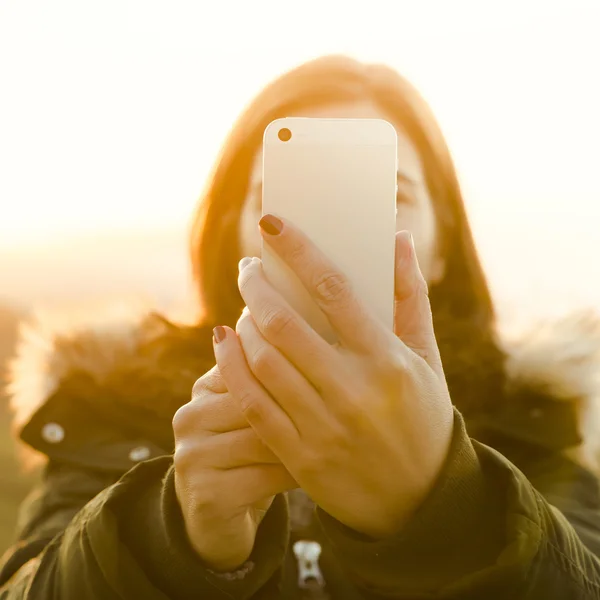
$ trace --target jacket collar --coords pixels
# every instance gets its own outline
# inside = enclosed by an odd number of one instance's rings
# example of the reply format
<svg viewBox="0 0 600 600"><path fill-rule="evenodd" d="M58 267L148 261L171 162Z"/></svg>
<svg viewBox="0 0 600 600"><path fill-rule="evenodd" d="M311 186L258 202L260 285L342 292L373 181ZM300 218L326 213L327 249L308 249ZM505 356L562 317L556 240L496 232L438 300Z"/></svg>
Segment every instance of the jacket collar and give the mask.
<svg viewBox="0 0 600 600"><path fill-rule="evenodd" d="M41 314L23 326L16 357L11 364L9 390L16 428L20 430L37 415L46 417L59 403L62 411L68 410L68 401L91 406L101 418L140 423L138 430L132 424L132 439L146 431L156 432L158 440L165 431L165 419L170 419L177 408L188 401L194 380L213 365L210 331L206 328L178 326L142 307L120 305L93 314L63 315L59 317ZM478 424L531 442L565 449L573 459L590 469L600 472L600 319L594 313L576 313L560 320L540 323L517 335L500 335L500 345L506 353L505 390L498 394L499 406Z"/></svg>

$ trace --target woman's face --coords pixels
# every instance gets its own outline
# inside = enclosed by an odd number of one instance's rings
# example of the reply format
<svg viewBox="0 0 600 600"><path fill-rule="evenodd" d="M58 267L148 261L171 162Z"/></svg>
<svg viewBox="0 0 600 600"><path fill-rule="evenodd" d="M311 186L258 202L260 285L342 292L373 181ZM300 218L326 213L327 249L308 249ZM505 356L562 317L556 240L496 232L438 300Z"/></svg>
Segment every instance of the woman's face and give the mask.
<svg viewBox="0 0 600 600"><path fill-rule="evenodd" d="M444 272L444 262L437 252L437 225L432 200L426 185L420 159L415 148L407 136L397 126L398 142L398 186L396 228L400 230L406 229L412 232L420 265L426 280L431 284L440 280ZM261 192L256 190L262 190L262 149L256 156L251 174L249 189L243 209L240 229L241 247L244 256L260 256L260 235L258 229L258 222L261 216ZM371 102L334 105L298 112L294 116L302 117L337 118L383 118L391 121L384 112Z"/></svg>

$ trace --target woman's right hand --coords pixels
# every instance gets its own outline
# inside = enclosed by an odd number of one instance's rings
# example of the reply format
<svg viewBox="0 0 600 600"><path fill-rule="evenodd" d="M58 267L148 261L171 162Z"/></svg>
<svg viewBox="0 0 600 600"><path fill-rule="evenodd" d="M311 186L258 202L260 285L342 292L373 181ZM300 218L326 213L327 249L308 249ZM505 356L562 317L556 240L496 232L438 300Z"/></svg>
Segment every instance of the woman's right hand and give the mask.
<svg viewBox="0 0 600 600"><path fill-rule="evenodd" d="M214 367L194 384L191 401L179 409L174 417L175 450L174 459L176 492L183 515L188 536L192 546L203 561L212 569L218 571L230 571L242 565L250 557L258 527L276 494L297 487L296 483L274 454L268 449L249 426L240 409L237 401L229 395L218 368Z"/></svg>

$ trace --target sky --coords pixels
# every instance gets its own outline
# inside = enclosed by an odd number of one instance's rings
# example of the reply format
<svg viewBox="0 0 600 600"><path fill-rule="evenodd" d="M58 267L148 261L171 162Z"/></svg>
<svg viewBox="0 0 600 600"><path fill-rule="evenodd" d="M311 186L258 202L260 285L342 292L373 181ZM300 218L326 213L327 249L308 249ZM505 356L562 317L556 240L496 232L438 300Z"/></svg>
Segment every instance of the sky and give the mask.
<svg viewBox="0 0 600 600"><path fill-rule="evenodd" d="M330 51L390 63L415 83L434 109L455 157L477 241L494 289L506 305L551 313L600 302L600 179L600 68L600 2L596 0L483 0L373 0L359 3L309 0L299 4L280 1L182 1L0 0L0 259L39 251L40 255L57 243L89 248L94 236L168 230L182 236L181 258L183 262L186 225L221 142L239 111L269 79L305 60Z"/></svg>

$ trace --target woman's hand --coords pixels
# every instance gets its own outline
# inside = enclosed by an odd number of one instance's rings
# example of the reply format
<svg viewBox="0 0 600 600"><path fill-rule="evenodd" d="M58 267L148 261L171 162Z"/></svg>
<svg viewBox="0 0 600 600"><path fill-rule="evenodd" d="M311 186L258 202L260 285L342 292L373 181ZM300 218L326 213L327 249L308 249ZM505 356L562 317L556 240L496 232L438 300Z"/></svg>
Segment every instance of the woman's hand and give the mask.
<svg viewBox="0 0 600 600"><path fill-rule="evenodd" d="M174 459L176 492L182 511L189 540L199 556L213 569L221 571L233 570L247 560L253 548L257 530L262 518L272 503L275 494L298 486L274 454L270 451L251 428L240 410L239 404L228 392L216 366L196 382L193 389L192 400L178 410L174 417L175 449Z"/></svg>
<svg viewBox="0 0 600 600"><path fill-rule="evenodd" d="M365 309L346 279L302 233L289 224L278 222L280 234L261 233L274 250L293 270L328 318L340 341L335 347L325 342L283 299L266 279L259 259L244 259L240 264L239 287L248 309L237 323L237 335L226 328L217 328L215 354L229 393L238 401L244 417L299 484L321 508L347 526L376 538L398 532L431 490L446 458L452 434L453 412L434 334L426 285L419 270L410 234L402 232L397 235L395 335Z"/></svg>

